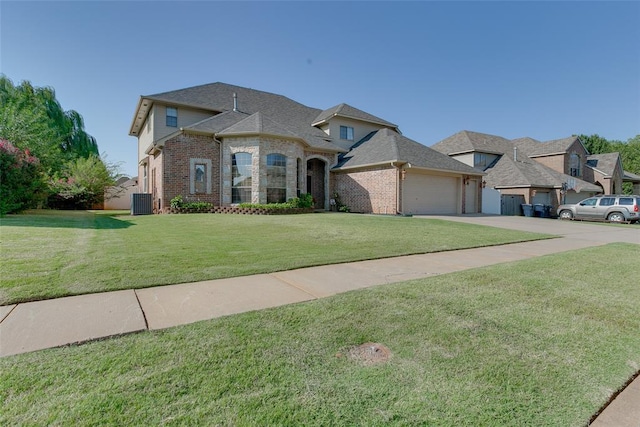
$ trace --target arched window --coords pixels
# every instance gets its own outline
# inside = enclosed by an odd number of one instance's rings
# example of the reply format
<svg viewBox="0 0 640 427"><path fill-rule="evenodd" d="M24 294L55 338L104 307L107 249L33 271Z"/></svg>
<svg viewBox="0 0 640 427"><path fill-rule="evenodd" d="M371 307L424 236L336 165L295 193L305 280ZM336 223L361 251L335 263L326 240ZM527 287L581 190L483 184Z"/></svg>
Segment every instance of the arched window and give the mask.
<svg viewBox="0 0 640 427"><path fill-rule="evenodd" d="M252 186L252 156L250 153L242 152L240 153L232 154L232 203L250 203L252 200L251 194Z"/></svg>
<svg viewBox="0 0 640 427"><path fill-rule="evenodd" d="M286 167L287 159L285 155L275 153L267 155L267 203L281 203L286 202Z"/></svg>

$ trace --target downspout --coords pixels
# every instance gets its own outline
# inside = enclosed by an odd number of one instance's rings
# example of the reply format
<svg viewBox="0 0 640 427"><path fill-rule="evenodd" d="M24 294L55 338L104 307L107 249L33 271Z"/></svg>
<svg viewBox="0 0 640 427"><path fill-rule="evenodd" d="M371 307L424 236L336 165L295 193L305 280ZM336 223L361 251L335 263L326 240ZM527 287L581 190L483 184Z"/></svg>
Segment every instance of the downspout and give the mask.
<svg viewBox="0 0 640 427"><path fill-rule="evenodd" d="M222 141L218 140L214 133L213 138L213 140L218 143L220 147L219 153L219 205L222 206L223 202L223 191L224 187L223 182L224 184L223 173L223 152Z"/></svg>

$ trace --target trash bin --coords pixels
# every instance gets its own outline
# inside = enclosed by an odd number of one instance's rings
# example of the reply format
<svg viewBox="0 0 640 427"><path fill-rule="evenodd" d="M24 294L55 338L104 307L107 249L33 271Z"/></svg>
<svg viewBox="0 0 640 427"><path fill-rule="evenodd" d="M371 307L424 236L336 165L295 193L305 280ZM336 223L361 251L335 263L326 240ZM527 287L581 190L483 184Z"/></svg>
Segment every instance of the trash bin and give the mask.
<svg viewBox="0 0 640 427"><path fill-rule="evenodd" d="M534 206L533 204L534 216L539 217L543 217L544 209L544 205L540 204L535 204Z"/></svg>
<svg viewBox="0 0 640 427"><path fill-rule="evenodd" d="M542 217L545 218L551 218L551 214L552 206L550 205L544 205L543 208L543 213Z"/></svg>
<svg viewBox="0 0 640 427"><path fill-rule="evenodd" d="M525 217L532 217L534 216L533 205L529 204L521 204L522 209Z"/></svg>

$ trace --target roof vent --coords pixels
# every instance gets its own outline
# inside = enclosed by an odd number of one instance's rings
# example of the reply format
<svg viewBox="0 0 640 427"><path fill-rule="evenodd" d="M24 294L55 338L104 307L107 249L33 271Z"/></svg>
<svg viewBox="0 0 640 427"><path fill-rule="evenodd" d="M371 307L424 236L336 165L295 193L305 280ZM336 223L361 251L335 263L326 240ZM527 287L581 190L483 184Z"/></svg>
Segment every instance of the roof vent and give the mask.
<svg viewBox="0 0 640 427"><path fill-rule="evenodd" d="M238 111L237 104L237 95L234 91L233 96L233 111Z"/></svg>

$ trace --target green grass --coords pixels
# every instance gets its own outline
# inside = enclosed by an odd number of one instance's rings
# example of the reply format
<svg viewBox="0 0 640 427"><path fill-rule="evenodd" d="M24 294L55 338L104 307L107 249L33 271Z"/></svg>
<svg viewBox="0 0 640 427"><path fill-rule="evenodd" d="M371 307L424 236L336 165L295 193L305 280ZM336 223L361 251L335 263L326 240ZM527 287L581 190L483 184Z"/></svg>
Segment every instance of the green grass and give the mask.
<svg viewBox="0 0 640 427"><path fill-rule="evenodd" d="M492 245L543 238L550 236L437 220L345 214L318 214L279 216L253 216L198 214L186 215L110 216L85 212L36 211L25 215L7 216L0 221L2 264L2 278L0 282L0 305L86 293L197 281L279 271L310 266L410 254Z"/></svg>
<svg viewBox="0 0 640 427"><path fill-rule="evenodd" d="M43 351L0 359L0 425L312 425L559 426L582 426L640 366L640 289L637 285L637 245L615 244L357 291L311 302L226 317L161 331L143 333L81 345ZM372 341L386 345L393 352L389 362L367 366L346 356L350 347Z"/></svg>

